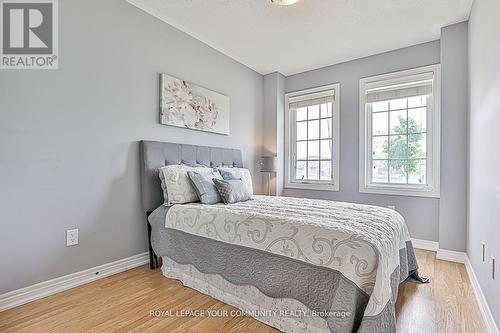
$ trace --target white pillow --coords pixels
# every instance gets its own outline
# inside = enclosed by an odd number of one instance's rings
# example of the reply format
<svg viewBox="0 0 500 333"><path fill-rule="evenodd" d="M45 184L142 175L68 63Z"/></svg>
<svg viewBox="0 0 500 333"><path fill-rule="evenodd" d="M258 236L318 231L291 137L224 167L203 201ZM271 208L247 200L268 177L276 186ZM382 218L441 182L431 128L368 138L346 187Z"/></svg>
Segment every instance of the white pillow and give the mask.
<svg viewBox="0 0 500 333"><path fill-rule="evenodd" d="M224 180L233 179L241 179L247 188L250 194L253 195L253 187L251 175L249 170L245 168L227 167L219 167L218 169L222 176Z"/></svg>
<svg viewBox="0 0 500 333"><path fill-rule="evenodd" d="M203 167L193 167L185 165L169 165L159 168L159 175L164 196L164 205L180 204L185 203L198 202L199 198L194 187L192 185L187 172L192 171L202 174L205 174L213 172L213 168Z"/></svg>

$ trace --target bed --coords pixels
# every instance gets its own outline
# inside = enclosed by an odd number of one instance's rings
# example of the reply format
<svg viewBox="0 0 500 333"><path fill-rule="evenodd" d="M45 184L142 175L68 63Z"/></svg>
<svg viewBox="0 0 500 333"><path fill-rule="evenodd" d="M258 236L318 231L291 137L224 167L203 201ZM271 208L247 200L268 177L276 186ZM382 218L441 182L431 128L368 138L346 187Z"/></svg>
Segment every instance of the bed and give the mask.
<svg viewBox="0 0 500 333"><path fill-rule="evenodd" d="M183 284L238 308L241 314L250 315L261 321L286 332L395 332L395 305L399 284L407 279L426 283L419 275L414 252L404 219L397 211L374 206L319 200L254 195L254 200L227 205L222 204L206 205L199 203L179 204L168 207L162 205L163 198L157 169L165 165L177 164L243 167L241 150L146 141L140 143L143 207L148 216L150 235L151 267L155 266L157 255L162 258L162 272L167 277L180 280Z"/></svg>

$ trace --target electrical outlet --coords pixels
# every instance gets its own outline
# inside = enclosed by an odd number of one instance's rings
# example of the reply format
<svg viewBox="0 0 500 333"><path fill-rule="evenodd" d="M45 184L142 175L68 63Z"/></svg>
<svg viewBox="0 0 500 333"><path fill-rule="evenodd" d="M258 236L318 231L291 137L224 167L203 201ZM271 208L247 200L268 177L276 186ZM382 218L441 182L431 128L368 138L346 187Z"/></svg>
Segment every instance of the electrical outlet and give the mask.
<svg viewBox="0 0 500 333"><path fill-rule="evenodd" d="M66 246L73 246L78 244L78 229L72 229L66 231Z"/></svg>
<svg viewBox="0 0 500 333"><path fill-rule="evenodd" d="M482 261L485 262L486 258L485 259L486 255L485 252L486 243L483 242L482 245Z"/></svg>
<svg viewBox="0 0 500 333"><path fill-rule="evenodd" d="M491 256L492 270L492 278L494 281L495 277L496 269L495 265L496 261L494 256Z"/></svg>
<svg viewBox="0 0 500 333"><path fill-rule="evenodd" d="M389 209L396 210L396 207L393 205L389 205L387 206Z"/></svg>

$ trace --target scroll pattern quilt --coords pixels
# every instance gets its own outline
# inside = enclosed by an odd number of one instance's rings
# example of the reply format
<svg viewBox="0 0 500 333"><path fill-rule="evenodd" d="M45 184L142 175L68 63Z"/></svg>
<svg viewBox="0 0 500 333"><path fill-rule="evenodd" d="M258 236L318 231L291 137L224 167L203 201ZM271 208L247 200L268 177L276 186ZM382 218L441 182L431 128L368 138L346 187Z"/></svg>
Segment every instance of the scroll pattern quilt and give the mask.
<svg viewBox="0 0 500 333"><path fill-rule="evenodd" d="M255 196L254 200L228 205L219 204L215 205L189 204L175 205L168 210L165 227L226 243L264 251L298 260L317 266L329 268L339 272L357 286L370 297L364 313L365 316L375 316L381 313L389 302L395 297L390 275L400 266L400 250L405 249L410 238L406 225L402 216L396 211L380 207L340 202L284 197Z"/></svg>

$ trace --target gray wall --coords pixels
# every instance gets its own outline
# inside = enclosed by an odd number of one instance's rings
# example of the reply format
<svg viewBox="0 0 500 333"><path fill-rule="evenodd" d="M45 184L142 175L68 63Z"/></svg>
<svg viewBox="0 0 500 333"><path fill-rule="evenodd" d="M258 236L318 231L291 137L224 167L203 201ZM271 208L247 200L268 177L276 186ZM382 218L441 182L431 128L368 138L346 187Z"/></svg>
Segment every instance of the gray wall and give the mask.
<svg viewBox="0 0 500 333"><path fill-rule="evenodd" d="M253 171L262 146L262 113L263 77L255 72L121 0L67 0L59 2L60 34L60 69L53 71L0 71L0 294L35 283L147 251L146 223L140 204L138 140L146 139L242 148L245 164ZM166 72L229 95L231 100L231 136L225 136L158 125L158 72ZM80 245L65 248L65 229L80 228ZM261 184L260 174L255 173L255 184Z"/></svg>
<svg viewBox="0 0 500 333"><path fill-rule="evenodd" d="M284 171L284 136L279 134L284 132L284 102L285 76L277 72L264 75L264 90L263 99L264 103L263 108L264 112L263 119L263 154L277 156L278 162L278 172L271 175L270 182L270 190L271 194L276 194L281 195L283 191L283 186L284 182L282 169ZM263 186L267 191L267 175L265 175L263 181Z"/></svg>
<svg viewBox="0 0 500 333"><path fill-rule="evenodd" d="M441 124L442 128L441 135L441 193L439 211L439 242L440 248L464 252L466 248L467 200L467 140L468 82L467 67L468 59L467 55L468 23L463 22L458 24L445 27L441 29L441 69L442 77L441 100L442 104Z"/></svg>
<svg viewBox="0 0 500 333"><path fill-rule="evenodd" d="M373 204L382 206L395 205L397 210L404 215L412 237L434 241L438 241L439 199L368 194L359 193L358 165L359 117L359 78L439 63L440 59L440 41L436 41L422 44L373 56L286 77L286 92L290 92L339 82L340 86L340 192L334 192L285 189L285 195L298 196Z"/></svg>
<svg viewBox="0 0 500 333"><path fill-rule="evenodd" d="M469 163L469 210L467 252L486 299L498 325L500 325L500 269L497 262L497 275L496 280L491 280L491 263L489 257L493 255L500 260L500 189L500 132L498 128L500 121L500 22L498 18L500 11L500 2L496 0L479 0L474 2L469 22L469 79L470 84ZM481 242L486 242L487 261L483 263L481 259Z"/></svg>

